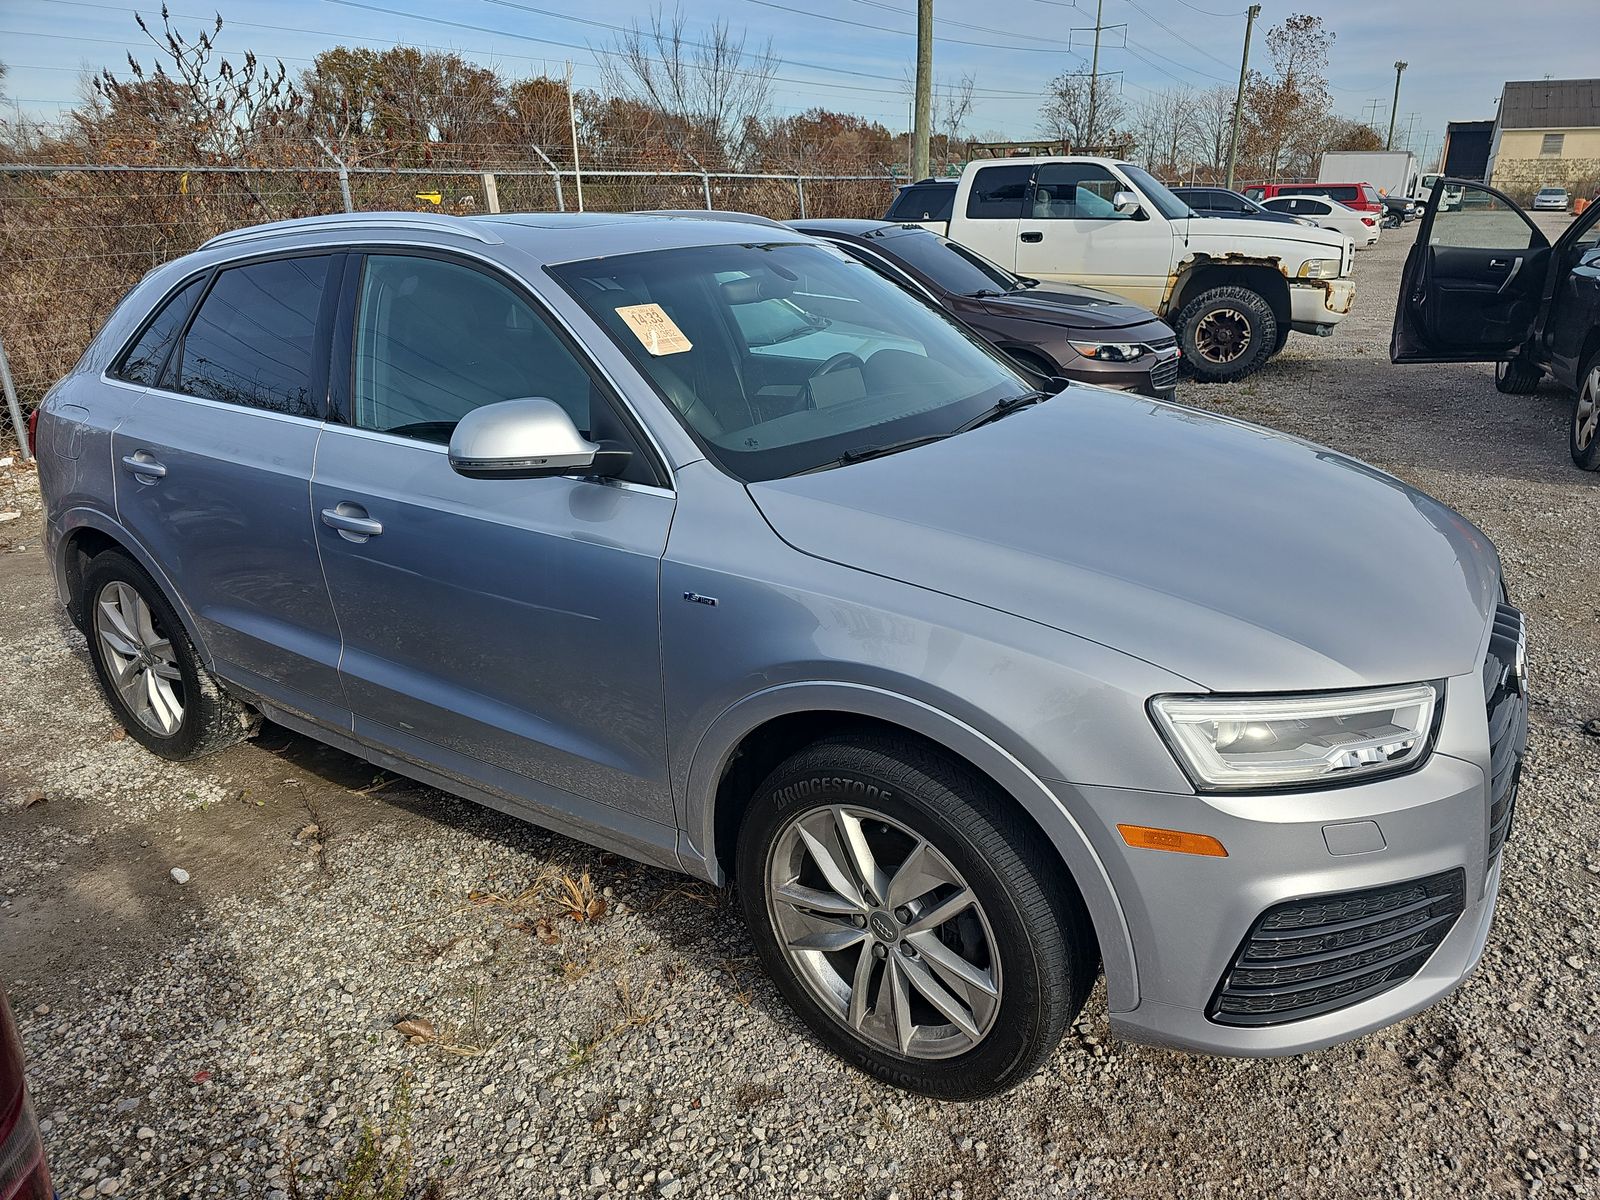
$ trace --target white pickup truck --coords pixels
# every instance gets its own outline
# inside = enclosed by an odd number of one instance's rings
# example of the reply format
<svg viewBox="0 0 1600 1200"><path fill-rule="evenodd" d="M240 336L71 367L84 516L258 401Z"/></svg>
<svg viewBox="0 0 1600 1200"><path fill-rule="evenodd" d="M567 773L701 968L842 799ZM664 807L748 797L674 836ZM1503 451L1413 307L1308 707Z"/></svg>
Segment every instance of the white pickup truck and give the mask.
<svg viewBox="0 0 1600 1200"><path fill-rule="evenodd" d="M1152 309L1175 327L1188 369L1201 381L1237 380L1257 370L1286 343L1290 331L1326 336L1350 312L1355 290L1349 276L1354 254L1349 237L1332 230L1242 218L1200 217L1144 169L1108 158L1042 157L971 162L958 181L925 181L906 187L887 214L888 219L923 224L1022 276L1102 288Z"/></svg>

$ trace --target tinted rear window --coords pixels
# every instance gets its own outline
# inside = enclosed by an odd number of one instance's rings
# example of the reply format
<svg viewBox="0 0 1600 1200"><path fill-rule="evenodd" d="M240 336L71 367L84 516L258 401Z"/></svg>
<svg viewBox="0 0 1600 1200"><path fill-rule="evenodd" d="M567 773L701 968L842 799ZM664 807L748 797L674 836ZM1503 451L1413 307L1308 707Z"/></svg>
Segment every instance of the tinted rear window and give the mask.
<svg viewBox="0 0 1600 1200"><path fill-rule="evenodd" d="M126 381L147 386L155 386L171 349L181 332L201 282L198 278L186 285L167 301L136 341L123 356L113 374Z"/></svg>
<svg viewBox="0 0 1600 1200"><path fill-rule="evenodd" d="M298 416L319 417L321 412L312 390L314 338L331 256L307 256L252 264L220 271L183 340L177 390L196 396Z"/></svg>
<svg viewBox="0 0 1600 1200"><path fill-rule="evenodd" d="M1007 165L982 168L975 173L968 199L966 217L979 219L1020 219L1023 214L1023 206L1033 170L1031 165Z"/></svg>
<svg viewBox="0 0 1600 1200"><path fill-rule="evenodd" d="M956 187L949 185L934 186L915 186L904 189L891 207L887 215L888 219L906 221L946 221L951 218Z"/></svg>

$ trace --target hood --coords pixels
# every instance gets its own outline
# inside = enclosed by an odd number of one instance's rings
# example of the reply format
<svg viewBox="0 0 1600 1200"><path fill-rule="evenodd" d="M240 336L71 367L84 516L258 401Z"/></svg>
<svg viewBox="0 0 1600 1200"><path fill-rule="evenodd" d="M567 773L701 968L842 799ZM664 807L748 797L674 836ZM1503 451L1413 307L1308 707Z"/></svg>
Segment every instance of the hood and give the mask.
<svg viewBox="0 0 1600 1200"><path fill-rule="evenodd" d="M1222 243L1226 251L1248 254L1249 248L1238 243L1262 243L1261 254L1268 255L1274 253L1266 244L1273 243L1293 242L1326 247L1341 254L1347 236L1337 230L1301 225L1297 222L1283 223L1232 217L1196 217L1174 222L1181 233L1186 233L1191 248L1206 249L1213 243Z"/></svg>
<svg viewBox="0 0 1600 1200"><path fill-rule="evenodd" d="M751 495L779 536L803 553L959 597L1109 646L1217 691L1300 691L1432 680L1474 671L1500 594L1498 557L1489 541L1463 517L1422 493L1354 459L1263 428L1124 393L1075 385L1048 401L962 435L880 459L750 486Z"/></svg>
<svg viewBox="0 0 1600 1200"><path fill-rule="evenodd" d="M985 311L997 317L1040 321L1074 328L1098 330L1127 328L1157 321L1155 314L1118 296L1109 293L1068 284L1051 283L977 301Z"/></svg>

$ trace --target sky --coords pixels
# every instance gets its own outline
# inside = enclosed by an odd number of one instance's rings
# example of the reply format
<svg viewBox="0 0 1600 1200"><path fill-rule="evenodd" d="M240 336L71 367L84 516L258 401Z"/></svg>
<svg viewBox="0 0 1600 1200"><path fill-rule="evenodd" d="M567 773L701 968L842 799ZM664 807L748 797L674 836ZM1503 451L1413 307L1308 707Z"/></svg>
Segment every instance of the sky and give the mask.
<svg viewBox="0 0 1600 1200"><path fill-rule="evenodd" d="M1336 111L1386 131L1397 59L1408 61L1398 108L1397 144L1436 153L1447 121L1492 118L1504 80L1595 75L1594 40L1573 34L1593 23L1597 0L1524 0L1511 20L1504 0L1293 0L1289 4L1264 0L1252 48L1252 64L1266 65L1265 31L1294 12L1314 13L1336 34L1329 71ZM578 86L599 85L598 52L614 46L615 27L648 19L656 0L612 0L604 5L556 0L168 0L179 27L198 32L219 10L225 23L220 50L282 59L297 74L320 51L336 44L375 47L408 44L455 50L508 76L562 73L570 59ZM770 42L781 63L771 103L775 113L798 112L817 105L867 116L900 131L907 125L908 84L914 58L915 0L681 0L691 34L719 17L748 33L749 50ZM975 76L977 100L963 130L971 137L992 131L1021 139L1037 134L1040 93L1052 75L1088 70L1097 0L935 0L935 80ZM76 102L81 74L106 66L126 74L126 50L152 60L131 15L137 9L159 29L159 0L0 0L0 61L9 66L4 92L25 117L50 117ZM1100 67L1131 103L1168 88L1236 85L1246 18L1240 0L1099 0L1104 9Z"/></svg>

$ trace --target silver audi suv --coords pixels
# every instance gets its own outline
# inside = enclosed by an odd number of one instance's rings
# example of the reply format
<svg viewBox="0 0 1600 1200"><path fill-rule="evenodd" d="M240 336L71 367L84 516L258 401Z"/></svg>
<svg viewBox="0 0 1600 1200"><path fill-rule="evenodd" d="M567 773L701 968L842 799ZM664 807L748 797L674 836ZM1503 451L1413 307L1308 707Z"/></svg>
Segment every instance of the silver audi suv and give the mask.
<svg viewBox="0 0 1600 1200"><path fill-rule="evenodd" d="M55 580L117 718L152 753L187 760L247 738L261 716L421 780L578 838L737 889L754 944L782 994L834 1051L871 1074L938 1097L974 1097L1014 1085L1044 1064L1103 966L1111 1029L1128 1037L1209 1052L1266 1056L1314 1049L1390 1023L1448 994L1478 961L1490 926L1527 729L1523 629L1489 540L1454 511L1361 462L1271 431L1159 401L1061 382L1042 393L971 332L832 247L783 228L656 216L367 214L286 222L227 233L141 281L43 405L39 456Z"/></svg>

